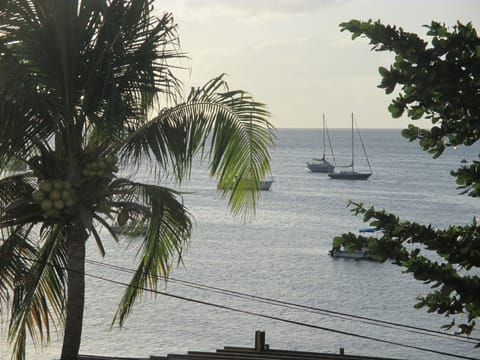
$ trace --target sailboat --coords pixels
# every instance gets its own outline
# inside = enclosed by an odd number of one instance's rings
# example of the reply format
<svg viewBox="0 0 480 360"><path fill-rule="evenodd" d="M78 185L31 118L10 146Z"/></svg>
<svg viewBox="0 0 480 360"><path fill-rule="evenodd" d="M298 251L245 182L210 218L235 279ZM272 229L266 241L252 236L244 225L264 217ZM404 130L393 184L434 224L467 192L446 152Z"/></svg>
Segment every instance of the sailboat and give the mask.
<svg viewBox="0 0 480 360"><path fill-rule="evenodd" d="M360 134L358 127L357 128L359 134L360 140L364 154L365 155L370 172L356 172L354 162L355 162L354 143L354 117L352 112L351 122L352 130L351 129L352 139L352 160L351 164L346 166L341 166L349 169L344 170L337 172L332 171L327 175L332 179L355 180L366 180L372 175L372 171L364 145L362 140Z"/></svg>
<svg viewBox="0 0 480 360"><path fill-rule="evenodd" d="M325 155L326 143L325 138L325 134L329 132L326 128L325 116L323 114L323 154L322 158L313 158L311 162L307 162L307 168L312 172L329 173L333 171L336 166L326 160ZM335 163L335 161L329 135L328 134L328 138L333 159Z"/></svg>
<svg viewBox="0 0 480 360"><path fill-rule="evenodd" d="M270 190L272 185L275 181L271 176L269 179L265 179L260 182L259 189L263 191L268 191Z"/></svg>
<svg viewBox="0 0 480 360"><path fill-rule="evenodd" d="M269 191L275 181L271 173L270 174L270 175L259 182L258 186L258 190L265 191ZM251 189L251 188L250 184L246 184L246 189ZM222 186L218 185L220 186L217 186L217 189L222 189ZM232 189L234 185L234 184L231 184L229 188Z"/></svg>

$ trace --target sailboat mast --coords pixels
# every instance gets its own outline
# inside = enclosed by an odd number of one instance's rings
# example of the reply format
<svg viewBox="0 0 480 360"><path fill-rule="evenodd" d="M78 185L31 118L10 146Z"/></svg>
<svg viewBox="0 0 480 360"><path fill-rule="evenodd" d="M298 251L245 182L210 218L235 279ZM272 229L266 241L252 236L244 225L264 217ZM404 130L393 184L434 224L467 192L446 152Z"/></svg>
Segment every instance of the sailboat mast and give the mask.
<svg viewBox="0 0 480 360"><path fill-rule="evenodd" d="M325 116L326 115L322 114L323 120L323 157L321 158L325 159L326 146L325 137Z"/></svg>
<svg viewBox="0 0 480 360"><path fill-rule="evenodd" d="M352 112L351 119L351 128L352 146L352 172L354 172L355 171L354 166L354 121L353 114Z"/></svg>

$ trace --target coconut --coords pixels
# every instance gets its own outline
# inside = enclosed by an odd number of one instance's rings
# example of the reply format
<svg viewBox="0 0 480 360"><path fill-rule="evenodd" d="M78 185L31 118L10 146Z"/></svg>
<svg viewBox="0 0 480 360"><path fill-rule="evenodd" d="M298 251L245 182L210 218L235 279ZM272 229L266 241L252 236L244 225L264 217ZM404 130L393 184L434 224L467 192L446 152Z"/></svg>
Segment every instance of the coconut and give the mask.
<svg viewBox="0 0 480 360"><path fill-rule="evenodd" d="M64 181L60 179L57 179L53 181L53 188L59 190L63 189L64 185Z"/></svg>
<svg viewBox="0 0 480 360"><path fill-rule="evenodd" d="M63 190L61 193L61 197L63 200L67 200L67 199L71 198L71 192L68 190Z"/></svg>
<svg viewBox="0 0 480 360"><path fill-rule="evenodd" d="M41 203L46 197L46 194L41 190L35 190L34 192L33 190L32 197L33 201L37 203Z"/></svg>
<svg viewBox="0 0 480 360"><path fill-rule="evenodd" d="M61 200L56 200L53 205L55 209L61 210L63 209L65 205L63 200L59 199Z"/></svg>
<svg viewBox="0 0 480 360"><path fill-rule="evenodd" d="M39 183L39 187L43 192L48 193L53 189L52 181L44 179L46 180L41 180Z"/></svg>
<svg viewBox="0 0 480 360"><path fill-rule="evenodd" d="M42 201L40 205L42 209L42 210L46 211L52 209L53 207L53 202L50 200L48 199L46 199Z"/></svg>
<svg viewBox="0 0 480 360"><path fill-rule="evenodd" d="M54 200L52 201L58 200L62 198L62 194L61 191L53 189L49 194L49 199Z"/></svg>

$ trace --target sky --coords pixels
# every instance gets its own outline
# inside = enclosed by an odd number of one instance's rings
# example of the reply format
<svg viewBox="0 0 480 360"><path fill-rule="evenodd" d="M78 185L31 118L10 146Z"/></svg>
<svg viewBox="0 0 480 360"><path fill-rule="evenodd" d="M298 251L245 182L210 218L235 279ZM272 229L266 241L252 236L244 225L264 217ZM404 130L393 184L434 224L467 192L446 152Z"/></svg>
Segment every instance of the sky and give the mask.
<svg viewBox="0 0 480 360"><path fill-rule="evenodd" d="M392 97L377 87L381 79L377 69L381 66L390 67L394 54L372 51L367 38L359 38L353 41L349 32L341 32L339 24L353 19L364 20L376 20L425 36L426 30L424 26L434 20L452 27L458 21L464 23L471 22L480 33L480 0L243 0L154 0L155 11L172 13L177 24L181 47L190 57L189 70L177 74L183 81L186 88L201 86L214 77L225 73L230 89L241 89L249 92L258 101L265 103L271 114L271 123L277 128L320 128L324 114L329 128L344 128L350 126L350 117L353 112L360 128L405 128L412 121L405 117L393 119L387 109ZM416 125L425 127L432 124L417 120Z"/></svg>

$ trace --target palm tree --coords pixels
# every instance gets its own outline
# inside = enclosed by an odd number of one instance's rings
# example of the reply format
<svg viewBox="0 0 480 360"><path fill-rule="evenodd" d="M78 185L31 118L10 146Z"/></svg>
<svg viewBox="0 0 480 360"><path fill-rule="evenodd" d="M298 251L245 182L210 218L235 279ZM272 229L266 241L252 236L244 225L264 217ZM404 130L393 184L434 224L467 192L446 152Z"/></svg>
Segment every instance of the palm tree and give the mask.
<svg viewBox="0 0 480 360"><path fill-rule="evenodd" d="M187 98L182 100L181 85L173 73L179 60L186 57L179 49L176 28L171 14L152 17L152 0L85 0L81 1L35 0L13 0L0 2L0 169L5 169L13 160L27 163L27 171L4 175L0 180L0 320L8 320L8 336L12 344L12 358L24 360L27 337L41 343L48 343L52 327L65 329L61 360L77 358L81 340L85 281L85 242L92 238L105 255L105 240L99 230L105 227L117 241L112 225L115 220L120 226L134 221L137 230L148 225L139 246L138 266L119 304L114 321L121 326L145 287L155 288L157 275L167 276L172 266L179 260L191 234L192 216L185 207L181 193L159 183L145 184L128 177L128 170L148 161L158 174L181 183L188 180L193 159L199 157L207 162L210 175L217 178L221 194L227 198L234 215L252 216L258 196L256 186L269 170L269 150L273 145L273 131L266 108L242 90L229 90L223 76L215 78L202 87L192 89ZM154 108L162 108L155 117L149 115Z"/></svg>

